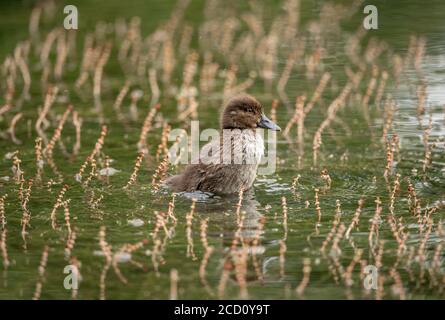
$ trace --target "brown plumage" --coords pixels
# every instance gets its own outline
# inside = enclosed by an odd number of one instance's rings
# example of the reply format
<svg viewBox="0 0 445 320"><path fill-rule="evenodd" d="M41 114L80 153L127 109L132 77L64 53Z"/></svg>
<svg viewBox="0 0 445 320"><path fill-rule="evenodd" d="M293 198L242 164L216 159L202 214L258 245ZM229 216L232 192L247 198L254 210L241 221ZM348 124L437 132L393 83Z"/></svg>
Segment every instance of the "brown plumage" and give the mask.
<svg viewBox="0 0 445 320"><path fill-rule="evenodd" d="M255 179L258 166L264 153L264 141L255 129L260 127L275 130L281 129L264 115L261 104L251 96L243 94L230 99L225 106L221 118L221 128L223 132L220 136L220 141L212 141L201 148L199 163L187 165L183 173L173 176L166 180L166 184L173 192L187 192L198 191L217 193L235 193L242 189L246 190L251 187Z"/></svg>

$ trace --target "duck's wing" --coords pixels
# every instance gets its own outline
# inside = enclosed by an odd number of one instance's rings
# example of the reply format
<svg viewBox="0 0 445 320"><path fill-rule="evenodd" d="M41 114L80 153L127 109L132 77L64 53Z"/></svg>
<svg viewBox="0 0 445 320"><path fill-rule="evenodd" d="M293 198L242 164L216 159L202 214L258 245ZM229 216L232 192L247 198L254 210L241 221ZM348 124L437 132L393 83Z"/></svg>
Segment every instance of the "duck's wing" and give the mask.
<svg viewBox="0 0 445 320"><path fill-rule="evenodd" d="M249 187L256 172L255 160L253 165L246 165L246 156L253 152L246 152L245 147L251 145L251 143L241 140L241 137L234 136L234 139L224 141L224 147L221 140L214 140L204 145L200 151L199 155L192 155L192 164L188 165L182 174L169 178L166 182L172 190L190 192L199 190L205 192L227 193L238 192L240 188ZM241 157L238 165L237 157Z"/></svg>

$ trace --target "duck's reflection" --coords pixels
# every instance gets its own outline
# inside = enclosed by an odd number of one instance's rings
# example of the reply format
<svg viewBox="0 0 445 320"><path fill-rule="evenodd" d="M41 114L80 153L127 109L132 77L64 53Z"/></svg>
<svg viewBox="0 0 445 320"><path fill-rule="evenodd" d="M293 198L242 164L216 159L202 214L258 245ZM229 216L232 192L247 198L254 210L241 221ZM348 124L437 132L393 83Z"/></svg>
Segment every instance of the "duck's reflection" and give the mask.
<svg viewBox="0 0 445 320"><path fill-rule="evenodd" d="M266 219L266 211L255 198L254 190L245 192L239 206L239 199L238 195L220 197L214 196L204 199L198 200L197 205L197 211L203 217L208 218L212 226L211 231L207 234L209 238L218 239L219 248L215 248L215 251L220 252L222 256L221 262L218 266L222 276L219 281L218 292L218 296L224 296L225 285L228 280L235 281L240 285L241 293L241 297L246 297L247 293L244 285L248 282L258 281L262 283L264 280L264 257L266 250L264 243L264 226ZM209 290L206 279L204 284ZM192 195L196 198L196 194Z"/></svg>

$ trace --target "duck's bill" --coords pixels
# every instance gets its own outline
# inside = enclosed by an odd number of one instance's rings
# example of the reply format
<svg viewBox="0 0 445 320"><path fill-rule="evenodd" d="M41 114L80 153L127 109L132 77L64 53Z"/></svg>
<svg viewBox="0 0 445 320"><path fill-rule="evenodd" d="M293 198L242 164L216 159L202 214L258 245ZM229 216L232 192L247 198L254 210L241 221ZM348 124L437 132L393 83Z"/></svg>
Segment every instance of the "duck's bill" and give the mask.
<svg viewBox="0 0 445 320"><path fill-rule="evenodd" d="M277 131L281 131L281 128L267 117L267 116L263 114L261 118L259 124L258 122L258 127L272 130Z"/></svg>

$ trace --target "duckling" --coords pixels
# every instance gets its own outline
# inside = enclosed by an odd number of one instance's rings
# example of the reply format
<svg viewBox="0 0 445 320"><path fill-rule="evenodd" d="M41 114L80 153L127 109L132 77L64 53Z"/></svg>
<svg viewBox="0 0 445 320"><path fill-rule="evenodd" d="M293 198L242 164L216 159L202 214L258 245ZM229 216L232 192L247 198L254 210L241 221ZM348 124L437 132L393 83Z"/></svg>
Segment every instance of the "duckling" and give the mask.
<svg viewBox="0 0 445 320"><path fill-rule="evenodd" d="M189 164L182 173L168 178L165 183L173 192L188 192L199 191L220 194L238 193L240 189L247 190L251 188L255 180L261 159L264 155L264 142L256 128L261 128L280 131L280 127L266 117L262 110L261 104L252 96L245 94L241 94L230 99L226 104L222 113L220 123L223 132L219 140L211 141L202 147L199 158L196 164Z"/></svg>

